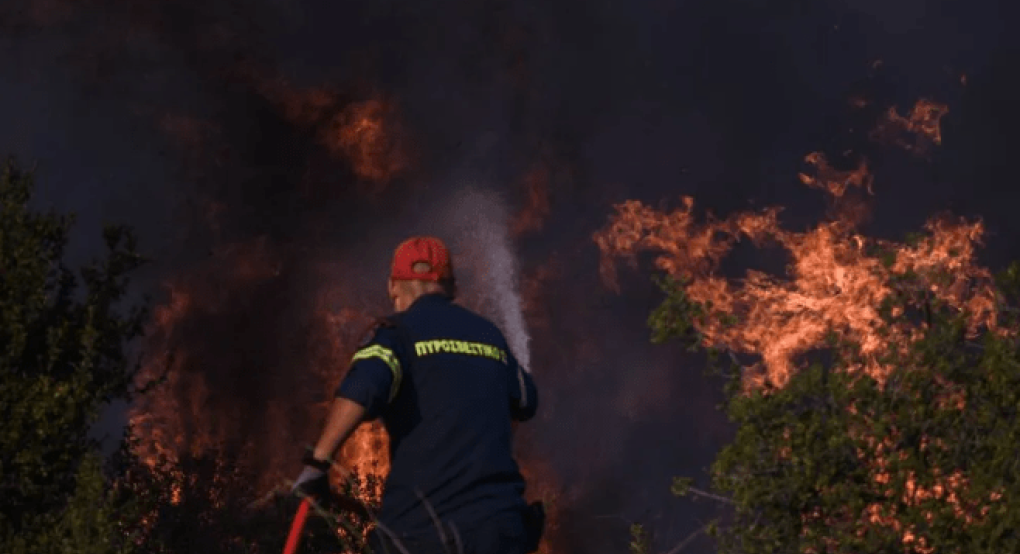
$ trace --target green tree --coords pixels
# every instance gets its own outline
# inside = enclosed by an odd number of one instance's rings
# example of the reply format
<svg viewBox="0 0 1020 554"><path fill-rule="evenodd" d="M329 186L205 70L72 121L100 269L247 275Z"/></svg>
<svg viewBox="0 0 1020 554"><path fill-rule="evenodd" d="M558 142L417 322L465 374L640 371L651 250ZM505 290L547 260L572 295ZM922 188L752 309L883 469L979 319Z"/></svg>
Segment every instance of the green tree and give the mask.
<svg viewBox="0 0 1020 554"><path fill-rule="evenodd" d="M127 428L119 451L105 463L90 431L104 407L112 401L148 393L133 388L138 371L129 354L132 341L140 336L147 314L144 305L124 307L129 275L144 263L131 232L122 226L104 229L107 252L103 258L74 271L63 262L74 216L39 212L30 206L34 183L32 174L8 159L0 168L0 421L0 552L14 554L126 554L136 552L163 554L191 553L250 554L280 551L299 499L287 493L255 504L254 476L234 459L218 451L197 457L186 453L179 460L141 460L135 455L133 429ZM338 506L322 506L308 523L301 552L335 553L361 551L361 538L370 521ZM364 498L373 484L357 478L343 491L347 497Z"/></svg>
<svg viewBox="0 0 1020 554"><path fill-rule="evenodd" d="M708 353L716 368L728 377L726 410L736 429L735 437L718 455L710 469L711 492L690 486L696 479L676 479L673 490L678 496L693 495L721 500L729 506L728 515L706 527L723 554L929 553L990 554L1020 551L1020 455L1020 349L1017 338L1020 297L1020 265L1015 264L997 280L997 323L975 335L967 332L970 312L953 308L930 293L939 276L908 274L896 278L882 311L886 325L917 330L920 339L906 344L890 341L878 358L862 360L859 345L832 337L821 359L796 373L783 387L746 388L734 357L723 350L705 347L697 329L706 318L723 317L686 296L684 282L666 279L661 282L666 298L649 319L654 341L679 340ZM869 360L887 369L879 373L855 369Z"/></svg>
<svg viewBox="0 0 1020 554"><path fill-rule="evenodd" d="M8 159L0 175L0 422L0 551L7 553L49 553L66 552L99 553L130 552L135 544L130 535L129 515L139 513L128 492L115 487L107 476L96 443L88 434L103 408L112 400L129 397L134 370L128 354L128 342L139 335L145 314L143 306L121 308L128 286L127 276L143 263L128 228L107 226L103 234L108 251L104 257L73 272L63 261L74 216L39 212L30 207L34 176Z"/></svg>

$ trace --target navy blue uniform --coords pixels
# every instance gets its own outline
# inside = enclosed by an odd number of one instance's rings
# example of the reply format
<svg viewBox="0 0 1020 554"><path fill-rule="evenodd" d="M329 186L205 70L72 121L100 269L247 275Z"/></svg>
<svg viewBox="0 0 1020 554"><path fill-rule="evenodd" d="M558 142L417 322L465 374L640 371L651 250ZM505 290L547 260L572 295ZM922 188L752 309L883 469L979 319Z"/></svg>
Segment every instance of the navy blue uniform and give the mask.
<svg viewBox="0 0 1020 554"><path fill-rule="evenodd" d="M444 524L452 523L465 542L499 541L490 535L516 534L520 524L518 515L526 506L523 496L525 483L512 456L511 420L526 421L534 416L537 406L537 391L529 374L520 368L500 330L486 319L435 293L421 297L406 311L388 318L397 323L396 327L378 326L372 338L355 353L350 370L336 393L365 407L368 419L381 417L390 437L391 471L385 484L379 521L409 545L421 542L420 548L439 534L420 496L426 499ZM480 544L467 544L465 550L482 552L487 550Z"/></svg>

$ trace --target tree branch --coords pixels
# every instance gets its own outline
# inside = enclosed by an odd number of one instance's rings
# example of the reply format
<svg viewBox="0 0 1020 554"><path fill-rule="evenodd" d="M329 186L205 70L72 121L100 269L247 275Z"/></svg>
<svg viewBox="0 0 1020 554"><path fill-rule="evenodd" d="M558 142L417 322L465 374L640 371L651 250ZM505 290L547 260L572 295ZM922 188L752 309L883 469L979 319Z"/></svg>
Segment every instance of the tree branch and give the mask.
<svg viewBox="0 0 1020 554"><path fill-rule="evenodd" d="M718 495L701 490L694 487L688 487L687 491L696 495L715 500L724 503L731 505L735 505L735 502L731 499Z"/></svg>
<svg viewBox="0 0 1020 554"><path fill-rule="evenodd" d="M706 527L702 527L691 534L673 548L664 554L677 554L683 549L690 544L693 540L695 538L706 530Z"/></svg>

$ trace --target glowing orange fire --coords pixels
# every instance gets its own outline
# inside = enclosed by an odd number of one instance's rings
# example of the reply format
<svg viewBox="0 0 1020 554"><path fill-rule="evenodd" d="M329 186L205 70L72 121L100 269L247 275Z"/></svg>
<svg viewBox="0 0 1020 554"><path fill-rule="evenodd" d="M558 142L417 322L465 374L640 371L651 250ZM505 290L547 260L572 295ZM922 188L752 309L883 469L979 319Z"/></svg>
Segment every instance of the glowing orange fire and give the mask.
<svg viewBox="0 0 1020 554"><path fill-rule="evenodd" d="M148 337L148 355L140 375L140 383L149 382L165 374L166 379L153 394L145 395L133 409L132 423L142 441L140 445L142 457L154 461L162 457L171 461L186 452L196 455L215 450L220 444L236 441L237 423L245 420L246 415L239 412L240 406L232 406L228 395L218 394L214 402L201 368L209 360L202 360L184 328L189 321L213 316L229 308L233 297L228 291L242 296L280 275L280 260L265 238L251 242L216 249L209 261L168 284L170 301L156 308ZM315 320L327 337L325 349L328 354L312 359L316 366L310 370L326 383L336 380L344 365L341 360L351 352L356 329L368 318L348 309L338 314L320 313ZM273 442L271 450L293 453L296 447L289 433L264 429L265 441ZM286 421L291 410L302 410L306 407L272 402L267 408L266 421ZM282 455L279 463L270 464L273 470L265 476L267 488L275 485L287 466L293 466Z"/></svg>
<svg viewBox="0 0 1020 554"><path fill-rule="evenodd" d="M843 196L851 185L865 190L869 193L873 192L872 187L873 179L868 169L866 160L862 160L856 169L848 171L835 170L829 163L824 154L816 152L805 156L805 162L815 167L816 174L814 176L803 173L799 174L800 181L809 187L823 189L838 198Z"/></svg>
<svg viewBox="0 0 1020 554"><path fill-rule="evenodd" d="M926 324L888 326L877 311L883 299L892 292L892 279L909 273L920 276L928 293L954 307L970 314L969 332L996 328L996 296L990 272L975 262L975 251L983 233L983 224L945 216L931 218L925 226L925 235L913 244L868 239L855 231L857 220L843 211L804 233L781 229L778 208L734 214L721 220L709 217L697 222L692 198L684 197L680 208L667 213L631 200L618 205L608 226L593 236L602 253L601 273L606 284L618 290L616 260L622 258L634 264L640 252L655 252L655 267L685 282L685 291L693 301L710 305L716 316L696 325L705 344L757 356L761 361L746 371L747 387L759 387L766 383L782 387L796 370L799 357L825 345L827 332L860 345L865 362L859 368L882 382L890 370L875 358L892 344L904 348L922 335ZM927 143L940 144L939 118L946 112L945 106L921 100L907 119L890 110L872 135L919 153ZM768 244L781 247L790 255L786 279L751 270L737 283L718 274L719 264L737 242L745 238L760 246ZM815 168L814 175L800 174L803 184L829 193L838 203L850 186L870 192L873 181L863 160L853 171L834 170L822 154L812 153L804 160ZM958 473L937 478L930 488L918 487L916 475L908 476L908 506L932 497L949 503L963 522L988 511L963 506L958 497L967 477ZM867 520L900 531L904 544L922 554L934 550L879 503L868 508ZM888 482L887 459L895 454L888 439L872 441L872 452L859 454L873 464L876 483ZM961 405L966 399L950 393L943 400ZM916 137L908 142L905 133Z"/></svg>
<svg viewBox="0 0 1020 554"><path fill-rule="evenodd" d="M921 99L915 103L909 115L905 117L900 115L894 107L890 107L884 116L872 131L871 138L877 141L896 145L918 154L925 154L931 145L940 145L942 141L940 122L942 117L949 111L947 106L925 99Z"/></svg>
<svg viewBox="0 0 1020 554"><path fill-rule="evenodd" d="M512 219L510 223L511 232L516 236L528 232L540 230L549 214L550 209L549 190L550 171L545 165L540 165L531 169L525 176L523 182L527 195L527 200L525 205Z"/></svg>
<svg viewBox="0 0 1020 554"><path fill-rule="evenodd" d="M139 439L139 454L153 465L160 459L174 462L183 454L199 455L214 450L221 444L234 440L230 418L242 419L243 413L231 414L229 402L221 401L215 405L215 415L210 401L211 392L200 370L204 361L194 352L190 351L181 329L190 318L215 314L224 309L228 296L221 287L227 286L242 287L253 286L279 275L279 262L265 239L257 239L248 243L215 249L208 263L166 285L170 301L155 308L153 320L147 336L148 346L138 380L142 385L165 377L165 381L151 394L140 397L132 410L131 423Z"/></svg>
<svg viewBox="0 0 1020 554"><path fill-rule="evenodd" d="M326 287L319 291L316 306L345 306L336 311L321 308L315 315L317 331L309 337L308 348L317 353L313 360L315 368L325 386L324 390L335 390L342 378L355 346L354 340L361 340L364 331L373 320L367 313L381 313L383 307L373 308L369 307L355 308L342 301L346 292L338 287ZM360 426L337 455L337 460L344 469L355 472L360 477L373 477L377 486L365 491L369 500L380 500L382 492L381 484L389 472L389 449L388 436L380 422L374 421ZM317 407L317 422L324 421L328 401ZM338 473L334 475L337 486L346 476Z"/></svg>
<svg viewBox="0 0 1020 554"><path fill-rule="evenodd" d="M227 395L210 385L202 368L211 362L200 349L202 340L188 335L191 322L211 319L224 312L237 309L280 276L283 251L263 238L243 243L221 244L220 223L231 207L209 199L201 199L204 218L217 243L206 260L167 281L168 302L157 307L149 330L145 364L139 379L142 383L165 375L157 390L141 399L133 409L132 423L141 440L140 453L153 464L162 458L172 463L183 454L200 455L214 451L219 445L245 440L239 423L251 418L242 412L252 406L230 401ZM276 108L281 119L313 133L330 153L347 162L355 176L378 189L409 166L410 162L394 103L377 99L348 103L329 87L296 88L271 70L252 63L238 63L231 71ZM319 292L322 300L310 323L307 366L292 369L317 378L324 392L334 389L365 326L371 320L367 313L382 313L384 306L367 305L352 308L334 298L340 291L325 288ZM321 423L327 406L293 399L269 399L257 409L264 425L257 452L249 455L262 458L259 488L269 490L291 477L300 446L294 443L293 421L303 419L313 426ZM188 115L164 115L158 125L182 150L189 164L208 163L208 152L218 150L216 126ZM384 476L388 471L385 435L377 424L361 427L341 454L343 463L363 475ZM240 343L252 339L238 336Z"/></svg>
<svg viewBox="0 0 1020 554"><path fill-rule="evenodd" d="M347 156L353 165L356 174L363 179L383 185L409 166L409 158L394 113L394 107L391 103L375 99L349 105L333 119L323 135L324 142L331 149Z"/></svg>
<svg viewBox="0 0 1020 554"><path fill-rule="evenodd" d="M264 239L217 249L208 261L168 283L169 300L156 308L148 337L150 347L139 381L148 382L165 373L166 381L134 407L131 420L140 442L138 453L153 467L163 459L173 464L184 454L199 456L216 453L220 445L235 442L248 415L224 395L216 395L210 389L201 369L206 362L187 334L182 332L192 321L236 307L229 302L252 297L258 289L281 274L278 252ZM312 303L316 308L310 318L304 347L307 366L290 367L295 379L306 376L314 380L321 402L303 404L299 398L276 400L269 404L251 456L271 456L263 461L257 486L261 494L279 487L294 476L302 440L314 440L314 433L323 422L331 395L341 380L356 345L373 319L369 314L385 313L384 305L352 299L353 294L335 279L323 278ZM341 467L373 482L374 486L362 490L364 500L379 501L382 491L381 485L389 471L388 436L379 422L361 425L336 458ZM308 436L298 437L285 424L301 413L309 431ZM333 474L337 488L349 473L342 471ZM321 264L327 274L335 274L335 264Z"/></svg>
<svg viewBox="0 0 1020 554"><path fill-rule="evenodd" d="M252 82L255 87L263 96L279 106L282 117L296 125L310 128L316 132L319 142L333 154L347 160L358 178L373 186L372 191L378 192L394 178L409 168L411 159L405 131L398 116L395 101L379 98L371 98L351 103L342 102L336 92L326 87L296 88L281 78L268 76L266 70L242 64L235 71Z"/></svg>
<svg viewBox="0 0 1020 554"><path fill-rule="evenodd" d="M887 284L893 276L912 272L927 275L945 271L953 279L944 285L931 284L931 291L939 298L973 313L972 329L994 325L994 295L989 271L974 264L975 245L982 234L982 223L939 218L927 223L928 236L913 246L869 239L854 232L851 221L825 221L813 230L801 233L783 230L778 223L779 209L771 208L758 213L739 213L722 220L695 221L692 198L683 198L683 207L667 214L633 200L619 204L609 226L594 237L603 254L602 273L608 285L616 287L615 258L633 259L639 251L657 251L656 267L674 276L691 280L686 291L696 302L711 303L714 310L737 317L732 326L715 317L700 329L706 343L760 356L763 362L752 375L781 387L789 379L796 357L822 345L829 330L861 344L865 356L880 353L891 337L879 338L883 323L877 308L891 291ZM791 257L789 281L751 270L739 286L716 273L719 263L736 243L744 237L759 245L773 243L783 247ZM810 184L841 195L847 182L869 184L858 169L851 179L835 183L811 177ZM868 252L875 245L896 253L891 267ZM911 337L909 328L891 329L895 341L903 343ZM885 369L871 363L866 369L879 379ZM819 154L807 158L824 164Z"/></svg>
<svg viewBox="0 0 1020 554"><path fill-rule="evenodd" d="M132 408L131 422L139 441L139 454L153 466L164 461L172 465L184 457L216 454L223 445L229 445L257 467L259 493L275 489L294 477L303 441L315 440L313 435L296 437L295 421L301 421L312 435L324 419L331 394L342 378L355 346L373 316L387 312L387 305L360 303L353 291L336 279L320 279L309 295L315 307L298 324L307 327L302 361L286 368L297 379L306 379L305 389L322 392L314 399L270 397L256 408L241 401L233 401L204 370L210 363L242 364L236 360L210 360L202 341L215 340L194 331L221 316L243 311L246 303L257 302L262 290L288 278L284 264L292 253L266 239L224 243L220 228L233 207L210 199L201 199L204 221L217 244L208 258L166 280L167 301L156 308L147 336L146 358L138 381L145 383L164 375L166 379ZM377 192L411 167L411 155L394 101L378 97L350 103L328 87L297 88L266 69L242 63L232 70L276 109L280 119L312 134L335 159L345 161L363 186L362 192ZM362 425L337 456L339 464L363 477L374 477L376 486L364 492L370 501L380 498L380 484L389 471L388 438L380 423ZM165 115L159 126L194 164L209 163L209 153L224 149L216 126L188 115ZM548 214L549 168L541 163L522 180L527 188L527 206L509 222L516 233L539 230ZM550 487L554 480L533 461L525 469L535 480L531 488ZM218 328L225 341L236 340L240 346L254 340L238 331L235 336ZM258 417L257 434L246 422ZM306 266L314 266L314 260L302 260ZM216 349L215 355L224 358L223 349ZM540 287L541 278L529 282ZM470 306L471 297L461 299Z"/></svg>

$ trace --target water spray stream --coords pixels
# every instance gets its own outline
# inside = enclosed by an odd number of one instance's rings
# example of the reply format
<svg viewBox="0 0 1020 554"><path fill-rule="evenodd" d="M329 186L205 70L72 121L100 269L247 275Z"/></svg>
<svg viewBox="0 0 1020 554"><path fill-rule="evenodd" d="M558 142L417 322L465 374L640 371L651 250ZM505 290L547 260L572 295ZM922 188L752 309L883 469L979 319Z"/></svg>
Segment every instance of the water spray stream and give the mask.
<svg viewBox="0 0 1020 554"><path fill-rule="evenodd" d="M518 262L513 250L508 224L508 212L500 195L493 192L469 188L455 193L442 212L441 225L451 239L455 267L464 297L477 301L477 309L494 320L505 333L511 349L523 368L530 372L530 340L523 313L523 307L518 284Z"/></svg>

